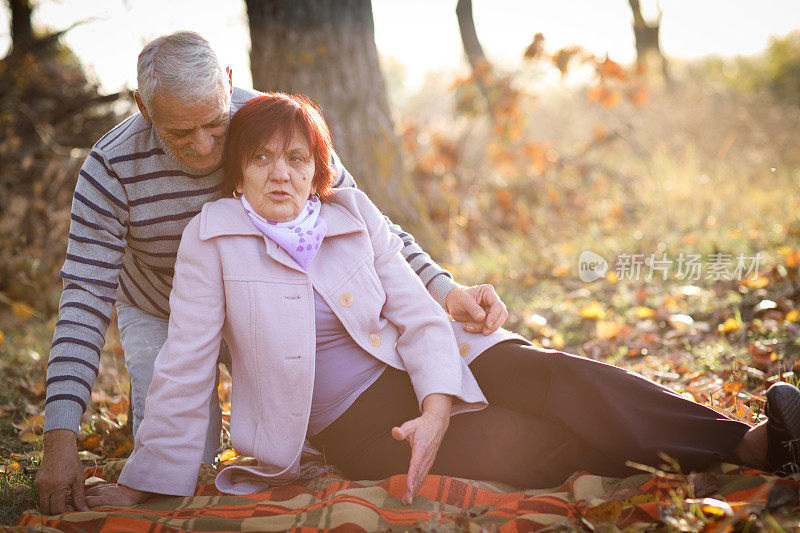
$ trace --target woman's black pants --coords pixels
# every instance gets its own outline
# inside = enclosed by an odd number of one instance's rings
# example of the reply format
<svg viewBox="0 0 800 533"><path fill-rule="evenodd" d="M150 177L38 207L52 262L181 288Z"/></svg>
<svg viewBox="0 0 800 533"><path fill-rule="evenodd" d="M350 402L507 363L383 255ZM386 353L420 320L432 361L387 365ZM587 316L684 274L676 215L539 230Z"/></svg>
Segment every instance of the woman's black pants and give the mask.
<svg viewBox="0 0 800 533"><path fill-rule="evenodd" d="M490 404L486 409L453 416L430 473L473 479L494 480L525 487L544 487L557 485L577 470L587 470L595 474L619 477L639 472L625 465L626 460L653 466L663 464L659 451L678 461L683 471L698 470L717 460L732 460L732 452L749 427L745 424L731 420L635 373L611 365L559 351L540 349L509 341L490 348L469 365ZM392 439L391 428L419 416L419 407L407 374L390 367L345 413L310 441L324 453L327 461L338 466L350 479L380 479L409 470L410 444Z"/></svg>

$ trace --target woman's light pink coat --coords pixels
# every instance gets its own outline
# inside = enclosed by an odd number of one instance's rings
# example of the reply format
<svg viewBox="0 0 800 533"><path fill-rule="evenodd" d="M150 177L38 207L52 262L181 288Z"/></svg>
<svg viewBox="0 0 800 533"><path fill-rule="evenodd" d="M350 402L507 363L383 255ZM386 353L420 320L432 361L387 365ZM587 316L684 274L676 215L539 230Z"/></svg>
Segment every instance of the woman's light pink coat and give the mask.
<svg viewBox="0 0 800 533"><path fill-rule="evenodd" d="M291 477L296 473L309 419L315 364L315 320L313 291L320 293L358 345L383 362L408 372L419 402L432 392L455 395L453 414L483 408L487 403L466 363L500 340L518 337L504 330L489 336L466 333L452 324L399 253L403 241L391 234L383 217L363 193L352 188L337 190L331 202L323 205L321 214L329 229L316 258L305 271L252 224L238 200L224 199L206 205L185 229L179 250L170 302L169 336L156 361L154 377L147 398L145 417L136 435L135 448L118 481L135 489L165 494L190 495L194 492L209 416L208 404L213 393L220 342L223 336L231 349L233 390L230 440L238 452L259 459L260 467L230 467L217 476L218 489L232 493L249 493L263 489L270 480Z"/></svg>

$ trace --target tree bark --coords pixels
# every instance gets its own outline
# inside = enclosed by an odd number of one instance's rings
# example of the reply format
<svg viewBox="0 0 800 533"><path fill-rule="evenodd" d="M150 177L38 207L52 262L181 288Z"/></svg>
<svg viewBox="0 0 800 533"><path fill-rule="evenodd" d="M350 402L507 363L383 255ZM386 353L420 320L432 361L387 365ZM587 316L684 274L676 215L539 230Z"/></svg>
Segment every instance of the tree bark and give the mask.
<svg viewBox="0 0 800 533"><path fill-rule="evenodd" d="M15 54L22 53L30 49L35 40L31 19L33 10L30 4L29 0L7 0L10 12L10 26L12 42L11 53Z"/></svg>
<svg viewBox="0 0 800 533"><path fill-rule="evenodd" d="M661 17L659 12L658 20L653 24L648 24L642 15L639 0L629 0L629 2L634 19L633 30L634 28L635 43L637 55L637 65L641 67L646 67L647 63L647 54L651 51L659 58L663 77L665 81L670 82L669 72L666 58L661 50L659 38Z"/></svg>
<svg viewBox="0 0 800 533"><path fill-rule="evenodd" d="M374 34L371 0L246 0L252 45L250 57L254 86L260 90L303 94L312 98L320 105L333 135L337 152L358 183L384 213L406 230L413 233L423 246L437 248L441 243L410 178L404 172L398 140L389 108L383 76L380 70Z"/></svg>
<svg viewBox="0 0 800 533"><path fill-rule="evenodd" d="M489 82L491 81L492 65L487 59L478 38L474 22L471 0L457 0L456 12L463 48L473 71L473 76L479 90L486 101L490 117L496 123L496 116L495 103L489 89Z"/></svg>

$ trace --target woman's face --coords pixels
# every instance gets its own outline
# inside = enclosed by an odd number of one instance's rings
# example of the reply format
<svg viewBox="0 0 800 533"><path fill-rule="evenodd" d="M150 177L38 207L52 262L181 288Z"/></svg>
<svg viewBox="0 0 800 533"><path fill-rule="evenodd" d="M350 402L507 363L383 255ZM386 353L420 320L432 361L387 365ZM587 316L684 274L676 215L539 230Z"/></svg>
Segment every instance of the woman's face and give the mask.
<svg viewBox="0 0 800 533"><path fill-rule="evenodd" d="M267 143L261 146L250 160L245 163L242 174L242 182L237 190L241 192L257 213L265 219L275 222L288 222L294 220L301 212L306 202L312 193L312 183L315 170L315 164L307 141L302 133L295 131L294 136L284 151L285 142L282 136L276 135Z"/></svg>

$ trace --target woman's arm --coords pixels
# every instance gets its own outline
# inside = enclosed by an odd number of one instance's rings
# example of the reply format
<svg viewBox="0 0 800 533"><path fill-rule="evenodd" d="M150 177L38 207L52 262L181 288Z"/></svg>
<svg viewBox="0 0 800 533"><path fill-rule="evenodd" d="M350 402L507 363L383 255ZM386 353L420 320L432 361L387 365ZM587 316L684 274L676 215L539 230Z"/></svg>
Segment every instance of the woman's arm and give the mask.
<svg viewBox="0 0 800 533"><path fill-rule="evenodd" d="M450 413L452 398L448 395L434 393L426 397L423 401L423 412L421 416L406 422L401 426L392 428L392 436L397 440L407 440L412 447L412 451L408 473L406 491L403 497L403 504L410 504L422 485L435 460L438 449L449 425Z"/></svg>
<svg viewBox="0 0 800 533"><path fill-rule="evenodd" d="M464 401L476 401L462 397L462 378L463 368L449 320L442 309L428 294L418 277L401 255L402 242L390 232L385 220L364 195L356 196L360 212L372 241L375 270L387 297L381 314L399 329L396 348L409 374L416 393L421 402L422 415L391 430L396 440L408 440L412 451L403 503L409 504L418 491L435 460L437 451L449 424L453 395Z"/></svg>
<svg viewBox="0 0 800 533"><path fill-rule="evenodd" d="M170 301L170 315L167 340L156 359L153 379L147 396L144 419L136 435L135 448L119 478L119 484L141 491L178 495L190 495L194 492L210 416L208 407L215 390L217 363L225 314L225 304L221 264L214 240L203 241L199 235L201 214L193 219L184 231L177 257Z"/></svg>

